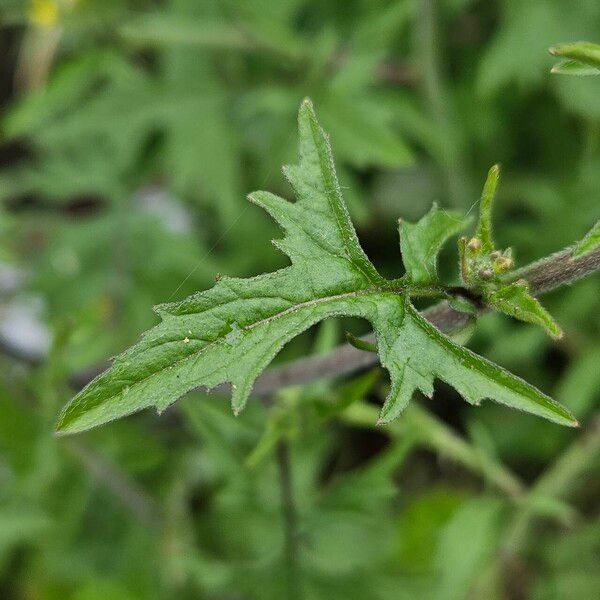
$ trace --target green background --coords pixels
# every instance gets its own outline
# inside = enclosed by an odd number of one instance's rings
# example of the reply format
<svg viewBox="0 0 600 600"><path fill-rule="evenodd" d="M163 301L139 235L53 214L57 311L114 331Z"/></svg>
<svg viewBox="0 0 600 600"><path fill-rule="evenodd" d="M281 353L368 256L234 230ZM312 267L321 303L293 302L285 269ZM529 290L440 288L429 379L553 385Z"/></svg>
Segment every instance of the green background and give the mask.
<svg viewBox="0 0 600 600"><path fill-rule="evenodd" d="M595 276L543 298L566 334L555 343L540 330L494 314L483 318L469 346L528 380L572 410L583 426L575 432L498 406L471 407L441 383L432 401L416 398L406 415L386 429L373 426L388 382L379 370L280 391L269 410L254 399L240 417L233 418L226 399L192 394L160 417L149 411L72 438L53 437L56 416L86 373L130 345L157 320L150 307L211 286L217 273L245 277L287 264L269 241L280 234L267 215L244 200L248 192L262 188L292 198L279 167L296 158L296 108L309 95L331 139L343 190L366 252L385 276L402 274L396 219L418 220L436 200L442 207L474 211L488 167L500 161L504 173L495 210L495 234L500 247L512 246L519 266L580 239L600 215L600 79L551 76L548 46L578 39L600 40L600 4L595 0L399 0L102 0L0 0L0 597L11 599L397 599L593 599L600 588L600 538L598 469L600 377L600 279ZM365 333L365 323L343 320L323 324L285 347L278 362L325 351L344 341L344 332ZM289 454L294 519L282 490L284 448ZM456 278L456 251L448 247L439 268L449 282Z"/></svg>

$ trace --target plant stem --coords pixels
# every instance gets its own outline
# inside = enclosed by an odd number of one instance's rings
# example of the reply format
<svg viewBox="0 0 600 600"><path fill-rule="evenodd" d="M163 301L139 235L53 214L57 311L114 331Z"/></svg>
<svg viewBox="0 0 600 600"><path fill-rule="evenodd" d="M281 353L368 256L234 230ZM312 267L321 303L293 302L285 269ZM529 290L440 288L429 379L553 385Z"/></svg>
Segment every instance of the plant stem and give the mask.
<svg viewBox="0 0 600 600"><path fill-rule="evenodd" d="M524 487L521 481L504 465L487 454L478 451L442 421L414 402L404 411L402 419L388 424L385 429L393 437L403 437L412 436L416 442L460 464L468 470L479 475L511 498L518 499L524 492ZM376 406L363 403L354 403L342 414L342 418L345 422L363 427L374 428L379 412Z"/></svg>
<svg viewBox="0 0 600 600"><path fill-rule="evenodd" d="M286 441L280 440L277 445L276 455L279 472L282 514L284 529L284 554L286 570L288 592L287 597L291 600L300 600L300 593L298 571L298 548L297 515L294 501L289 450Z"/></svg>
<svg viewBox="0 0 600 600"><path fill-rule="evenodd" d="M573 257L573 248L568 248L530 264L507 275L507 281L513 281L519 279L527 280L533 294L539 295L560 287L574 282L595 272L600 269L600 246L582 256Z"/></svg>
<svg viewBox="0 0 600 600"><path fill-rule="evenodd" d="M531 499L542 498L557 499L568 494L577 480L588 468L591 462L595 460L600 450L600 414L596 414L587 431L572 444L545 473L541 475L527 494ZM531 502L525 502L507 530L502 547L502 553L506 559L515 556L523 546L526 541L536 514L534 507Z"/></svg>
<svg viewBox="0 0 600 600"><path fill-rule="evenodd" d="M253 390L254 395L265 396L283 387L302 384L322 377L347 375L378 363L378 356L372 353L361 351L349 344L344 344L327 354L299 359L283 366L268 369L256 380ZM523 279L529 281L531 292L535 295L540 295L568 284L594 273L600 270L600 246L586 255L579 257L572 257L571 247L513 272L510 276L510 280ZM424 311L423 315L442 332L449 334L458 332L469 323L469 314L455 311L444 301ZM370 343L376 342L373 333L360 338ZM214 391L221 393L228 389L224 386L218 386Z"/></svg>
<svg viewBox="0 0 600 600"><path fill-rule="evenodd" d="M344 344L326 354L298 359L282 366L269 368L258 377L253 388L253 396L265 397L286 386L299 385L321 378L346 375L375 365L378 361L377 355L359 350L349 344ZM567 248L506 275L506 282L518 279L525 279L529 283L531 292L536 296L572 283L600 270L600 246L587 254L573 258L573 248ZM466 313L455 311L444 301L424 310L423 315L442 332L450 334L460 331L469 323L470 316ZM82 388L110 365L106 362L75 374L70 379L71 386L78 390ZM34 366L44 360L43 356L27 354L0 339L0 351L10 356ZM220 385L213 389L215 393L228 393L229 385ZM372 333L361 338L370 343L374 343L375 339Z"/></svg>

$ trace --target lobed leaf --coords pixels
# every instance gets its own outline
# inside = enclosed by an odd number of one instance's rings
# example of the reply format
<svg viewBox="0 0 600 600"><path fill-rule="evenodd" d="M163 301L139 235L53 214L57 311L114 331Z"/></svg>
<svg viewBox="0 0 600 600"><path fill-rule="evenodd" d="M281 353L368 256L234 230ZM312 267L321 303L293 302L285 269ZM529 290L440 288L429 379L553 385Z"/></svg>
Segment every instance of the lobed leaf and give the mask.
<svg viewBox="0 0 600 600"><path fill-rule="evenodd" d="M452 385L472 404L487 397L563 424L575 425L574 419L565 409L525 382L453 342L425 320L412 305L408 293L420 288L408 278L388 282L379 274L362 249L344 203L335 171L328 138L318 123L311 102L305 101L299 110L300 164L283 168L298 200L294 204L267 192L255 192L248 199L267 210L285 232L284 238L273 242L291 259L291 266L249 279L221 278L213 288L182 301L157 307L162 322L145 334L137 344L116 358L112 367L88 384L64 409L58 423L58 431L72 434L154 405L160 412L197 385L211 388L222 383L231 382L233 410L236 414L244 407L255 379L287 342L320 320L341 314L367 319L374 327L381 364L390 372L391 390L382 410L380 422L386 422L398 416L416 389L431 396L435 377ZM417 280L435 264L435 253L447 235L439 225L458 226L434 210L424 222L409 228L408 238L428 245L407 261Z"/></svg>
<svg viewBox="0 0 600 600"><path fill-rule="evenodd" d="M388 331L377 331L380 358L392 375L392 389L383 407L379 422L386 423L397 417L405 407L416 389L430 397L433 392L433 382L436 377L453 386L468 402L477 405L484 399L491 398L508 406L536 414L561 424L573 426L577 423L568 411L536 388L500 367L454 342L438 330L419 314L410 302L406 301L404 319L399 322L395 317L384 324ZM390 347L383 346L381 340L385 335L390 341Z"/></svg>
<svg viewBox="0 0 600 600"><path fill-rule="evenodd" d="M245 404L254 380L286 342L323 318L340 314L373 317L377 304L365 300L368 294L377 294L386 284L361 249L343 200L335 172L328 140L318 124L311 104L306 100L299 112L300 148L300 165L284 167L284 172L299 199L294 204L267 192L257 192L248 199L267 210L286 232L285 238L274 243L291 258L292 266L250 279L221 278L214 288L197 294L181 302L156 307L163 322L145 334L139 343L118 357L111 368L86 386L63 411L57 428L62 431L80 431L151 406L163 409L192 388L202 385L210 388L224 382L232 382L232 404L235 412L239 412Z"/></svg>

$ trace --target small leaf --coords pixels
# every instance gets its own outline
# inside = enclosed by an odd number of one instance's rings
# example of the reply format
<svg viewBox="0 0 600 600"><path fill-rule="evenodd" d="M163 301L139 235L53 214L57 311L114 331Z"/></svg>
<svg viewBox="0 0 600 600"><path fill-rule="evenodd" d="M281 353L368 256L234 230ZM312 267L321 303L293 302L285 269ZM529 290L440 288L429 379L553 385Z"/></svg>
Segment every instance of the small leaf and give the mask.
<svg viewBox="0 0 600 600"><path fill-rule="evenodd" d="M600 245L600 219L586 235L582 240L578 242L573 251L573 257L580 257L586 255Z"/></svg>
<svg viewBox="0 0 600 600"><path fill-rule="evenodd" d="M527 281L521 280L505 286L497 290L489 292L486 296L486 302L499 311L511 316L522 321L538 325L545 329L548 334L556 339L561 338L563 334L560 328L549 313L547 312L538 300L529 293L529 287Z"/></svg>
<svg viewBox="0 0 600 600"><path fill-rule="evenodd" d="M481 244L481 253L491 253L494 249L494 245L492 235L491 212L500 177L500 166L497 164L490 168L482 193L480 205L480 217L476 232L475 237Z"/></svg>
<svg viewBox="0 0 600 600"><path fill-rule="evenodd" d="M454 296L449 299L448 303L450 307L457 311L475 316L479 313L477 306L467 299L461 296Z"/></svg>
<svg viewBox="0 0 600 600"><path fill-rule="evenodd" d="M350 332L346 332L346 338L349 344L358 349L363 351L377 353L377 346L371 343L366 340L359 338L355 336Z"/></svg>
<svg viewBox="0 0 600 600"><path fill-rule="evenodd" d="M420 284L433 283L437 280L436 262L438 253L447 239L463 230L469 221L456 212L452 211L440 210L435 203L429 212L416 223L399 222L400 241L403 263L408 277L411 282Z"/></svg>
<svg viewBox="0 0 600 600"><path fill-rule="evenodd" d="M552 74L557 74L581 76L593 76L600 75L600 69L574 60L564 60L554 65L551 70Z"/></svg>
<svg viewBox="0 0 600 600"><path fill-rule="evenodd" d="M573 43L567 43L554 46L549 49L550 54L554 56L579 62L595 68L600 69L600 45L588 42L575 42Z"/></svg>

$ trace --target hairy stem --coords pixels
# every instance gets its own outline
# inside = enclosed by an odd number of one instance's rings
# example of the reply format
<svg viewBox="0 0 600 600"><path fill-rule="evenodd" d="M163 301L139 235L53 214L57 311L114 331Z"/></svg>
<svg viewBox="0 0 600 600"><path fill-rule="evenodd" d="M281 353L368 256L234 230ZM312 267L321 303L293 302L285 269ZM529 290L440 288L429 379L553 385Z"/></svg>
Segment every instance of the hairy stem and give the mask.
<svg viewBox="0 0 600 600"><path fill-rule="evenodd" d="M577 257L572 257L573 249L568 248L533 263L514 272L508 276L509 280L526 279L530 285L532 293L540 295L564 285L572 283L600 269L600 246L585 255Z"/></svg>
<svg viewBox="0 0 600 600"><path fill-rule="evenodd" d="M378 355L360 350L349 344L344 344L327 354L298 359L282 366L269 368L257 378L253 390L253 396L265 397L286 386L299 385L321 378L347 375L378 363ZM531 291L534 295L539 295L572 283L600 270L600 246L583 256L573 257L573 248L565 249L506 275L506 282L518 279L525 279L529 283ZM469 315L454 310L445 302L441 302L424 311L423 315L441 331L447 334L457 333L469 323ZM75 374L69 379L72 387L79 390L110 365L106 362ZM29 355L0 338L0 352L35 366L45 357ZM214 393L228 393L229 385L221 385L214 388ZM373 344L375 339L372 333L361 338Z"/></svg>
<svg viewBox="0 0 600 600"><path fill-rule="evenodd" d="M327 354L319 356L299 359L283 366L268 369L256 381L253 392L256 396L263 396L283 387L302 384L322 377L347 375L378 363L377 355L359 350L349 344L344 344ZM540 295L573 282L600 270L600 246L582 257L573 257L571 247L511 273L511 279L524 279L528 281L533 294ZM458 332L466 326L469 321L469 315L454 310L444 301L424 311L424 316L441 331L447 334ZM374 334L369 334L362 339L371 343L375 341ZM218 392L224 389L219 386Z"/></svg>

